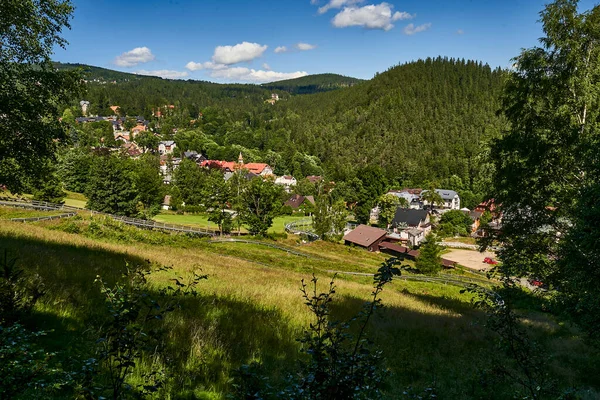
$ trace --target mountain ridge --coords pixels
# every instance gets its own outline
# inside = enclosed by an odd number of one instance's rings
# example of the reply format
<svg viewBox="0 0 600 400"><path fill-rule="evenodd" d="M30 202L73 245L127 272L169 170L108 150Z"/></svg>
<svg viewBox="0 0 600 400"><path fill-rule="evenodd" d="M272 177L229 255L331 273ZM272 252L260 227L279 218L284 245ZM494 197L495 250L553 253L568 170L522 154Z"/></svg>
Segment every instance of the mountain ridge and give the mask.
<svg viewBox="0 0 600 400"><path fill-rule="evenodd" d="M335 90L351 86L364 81L364 80L333 73L311 74L303 77L259 84L257 83L221 83L203 80L193 79L172 79L151 75L145 75L128 72L124 72L86 64L53 62L54 67L59 70L65 70L78 68L82 69L88 80L100 82L120 83L146 79L157 79L167 81L176 81L195 82L204 84L230 86L235 85L246 85L254 86L271 90L279 90L287 92L291 94L308 94L318 92Z"/></svg>

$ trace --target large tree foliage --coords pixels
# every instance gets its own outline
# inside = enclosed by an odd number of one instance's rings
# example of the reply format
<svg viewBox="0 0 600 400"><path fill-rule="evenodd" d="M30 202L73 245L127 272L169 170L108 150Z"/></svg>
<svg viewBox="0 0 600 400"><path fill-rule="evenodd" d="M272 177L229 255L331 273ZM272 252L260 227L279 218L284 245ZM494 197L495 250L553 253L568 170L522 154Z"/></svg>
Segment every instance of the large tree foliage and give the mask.
<svg viewBox="0 0 600 400"><path fill-rule="evenodd" d="M430 233L426 238L425 243L421 246L419 254L415 262L415 267L424 274L431 275L437 274L442 268L442 263L441 256L442 248L439 244L439 239L434 234Z"/></svg>
<svg viewBox="0 0 600 400"><path fill-rule="evenodd" d="M196 163L188 159L183 159L178 167L174 172L174 183L177 189L177 195L175 201L177 206L183 204L186 206L203 206L205 197L204 188L207 177L207 171L198 167Z"/></svg>
<svg viewBox="0 0 600 400"><path fill-rule="evenodd" d="M491 152L495 167L493 196L504 212L502 231L499 238L505 245L500 254L503 272L508 275L534 275L545 281L559 286L566 306L571 310L571 314L584 323L591 333L600 333L600 292L598 284L600 277L598 246L600 239L597 198L600 173L600 131L598 127L600 108L600 6L579 14L576 0L559 0L548 5L540 15L545 35L541 40L541 46L525 50L515 59L514 70L510 73L503 96L503 111L512 126L502 139L495 141Z"/></svg>
<svg viewBox="0 0 600 400"><path fill-rule="evenodd" d="M371 165L366 167L362 168L357 171L356 178L351 182L351 186L356 196L356 205L354 209L356 220L364 225L369 222L370 214L371 209L376 206L378 199L385 191L387 187L387 180L381 167Z"/></svg>
<svg viewBox="0 0 600 400"><path fill-rule="evenodd" d="M93 155L87 150L80 147L76 147L71 149L63 148L58 154L58 161L57 172L58 176L63 183L66 189L74 192L83 193L86 189L89 179L89 174L93 159Z"/></svg>
<svg viewBox="0 0 600 400"><path fill-rule="evenodd" d="M96 157L90 171L90 179L86 194L88 198L87 207L94 210L116 215L133 216L137 214L137 196L135 166L133 160L116 155L109 155Z"/></svg>
<svg viewBox="0 0 600 400"><path fill-rule="evenodd" d="M232 186L226 181L225 181L222 173L216 170L212 170L207 178L205 194L205 203L208 213L208 220L217 224L219 231L221 234L230 232L232 227L232 214L228 211L230 202L232 201Z"/></svg>
<svg viewBox="0 0 600 400"><path fill-rule="evenodd" d="M397 209L400 205L401 202L399 197L395 195L391 194L385 194L380 197L378 203L379 211L378 222L380 226L386 229L392 221L395 215ZM407 199L402 198L405 204Z"/></svg>
<svg viewBox="0 0 600 400"><path fill-rule="evenodd" d="M250 182L242 195L243 209L241 215L242 220L248 227L250 233L256 235L265 235L268 229L272 226L273 218L279 214L282 206L283 189L279 185L275 185L273 180L260 177L255 177Z"/></svg>
<svg viewBox="0 0 600 400"><path fill-rule="evenodd" d="M77 91L79 83L77 71L55 71L50 62L53 46L65 47L66 42L60 35L62 30L69 27L69 21L73 8L69 0L6 0L2 2L0 17L0 182L16 192L22 191L28 178L36 178L46 175L45 167L53 156L57 140L66 140L65 132L59 120L60 115L58 105L71 99L72 94Z"/></svg>
<svg viewBox="0 0 600 400"><path fill-rule="evenodd" d="M162 202L164 194L163 187L163 180L160 174L159 169L160 162L158 157L150 154L145 154L139 159L135 161L135 187L138 193L137 200L143 207L143 216L150 217L160 212L160 205Z"/></svg>
<svg viewBox="0 0 600 400"><path fill-rule="evenodd" d="M471 233L473 222L470 216L462 211L458 210L450 210L441 215L439 228L443 236L450 236L455 235L466 236Z"/></svg>
<svg viewBox="0 0 600 400"><path fill-rule="evenodd" d="M346 210L344 203L341 199L336 201L328 194L323 194L317 198L314 210L312 221L313 229L322 239L326 239L330 237L335 240L339 240L343 232L346 225L348 213Z"/></svg>

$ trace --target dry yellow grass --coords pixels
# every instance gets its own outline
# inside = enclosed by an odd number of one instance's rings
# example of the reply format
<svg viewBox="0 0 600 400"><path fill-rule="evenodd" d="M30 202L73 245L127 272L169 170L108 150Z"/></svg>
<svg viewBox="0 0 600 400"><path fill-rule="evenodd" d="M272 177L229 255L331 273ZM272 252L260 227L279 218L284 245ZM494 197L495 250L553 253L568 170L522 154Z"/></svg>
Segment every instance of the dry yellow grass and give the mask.
<svg viewBox="0 0 600 400"><path fill-rule="evenodd" d="M335 267L372 272L385 256L329 243L320 242L296 247L301 251L318 255L320 259L307 259L262 246L230 244L208 245L204 240L188 240L177 246L99 240L51 229L57 222L25 225L2 221L0 225L0 246L20 250L21 265L41 274L52 283L52 300L41 303L37 311L58 320L56 327L63 335L85 335L91 316L102 302L95 297L96 290L91 281L97 273L116 280L126 262L141 262L145 260L174 267L173 273L163 272L151 275L152 284L159 287L168 284L174 275L183 276L199 268L210 277L199 285L201 297L184 302L184 309L171 314L166 321L169 328L169 349L177 372L168 383L172 394L222 397L230 385L231 370L254 359L264 362L277 380L294 365L299 346L295 339L312 319L299 293L301 279L309 280L313 271L320 280L319 285L325 291L332 274L324 272L329 262ZM398 398L406 386L424 387L431 385L434 376L438 390L448 398L481 398L482 392L473 388L479 378L479 370L488 366L496 349L493 335L484 329L480 319L484 316L470 307L468 295L462 294L457 287L415 282L395 281L384 290L382 297L386 308L374 318L369 331L377 346L384 350L391 372L389 398ZM593 366L596 355L589 351L581 339L546 314L531 313L526 322L534 334L545 340L556 359L549 368L560 381L590 383L599 366ZM333 309L335 317L347 318L355 314L371 293L372 278L340 275L336 280L337 291ZM497 388L498 398L509 398L513 394L505 384ZM146 359L143 365L148 366L153 360Z"/></svg>

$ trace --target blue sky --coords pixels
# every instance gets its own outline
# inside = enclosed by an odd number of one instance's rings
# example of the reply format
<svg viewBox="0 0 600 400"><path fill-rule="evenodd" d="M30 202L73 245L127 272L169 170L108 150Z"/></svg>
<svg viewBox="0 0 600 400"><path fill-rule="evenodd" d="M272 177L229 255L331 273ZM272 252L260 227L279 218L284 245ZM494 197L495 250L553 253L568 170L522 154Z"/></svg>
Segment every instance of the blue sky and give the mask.
<svg viewBox="0 0 600 400"><path fill-rule="evenodd" d="M118 70L173 78L206 80L218 82L241 82L258 83L312 74L329 72L366 79L395 65L420 58L442 56L479 60L492 66L508 67L521 48L534 46L542 33L538 19L545 2L541 0L389 0L384 2L368 0L110 0L72 0L76 8L70 31L65 31L64 36L70 43L66 50L56 49L54 59L61 62L82 63ZM593 0L581 0L580 10L590 9L594 4Z"/></svg>

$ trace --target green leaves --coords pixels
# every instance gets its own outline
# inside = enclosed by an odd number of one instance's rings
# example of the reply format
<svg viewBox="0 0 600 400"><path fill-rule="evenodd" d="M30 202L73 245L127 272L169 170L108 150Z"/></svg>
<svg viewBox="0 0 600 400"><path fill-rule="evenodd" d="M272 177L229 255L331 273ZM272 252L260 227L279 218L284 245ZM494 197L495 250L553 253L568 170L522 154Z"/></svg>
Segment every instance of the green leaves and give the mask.
<svg viewBox="0 0 600 400"><path fill-rule="evenodd" d="M42 178L45 173L45 164L53 158L56 142L66 139L63 127L59 120L58 104L70 101L72 95L81 90L79 71L55 71L49 61L54 45L64 47L66 42L60 37L61 30L67 26L73 9L69 1L8 0L3 2L0 23L0 112L2 119L0 126L0 181L16 193L23 191L29 178Z"/></svg>
<svg viewBox="0 0 600 400"><path fill-rule="evenodd" d="M419 254L415 262L415 266L421 273L429 275L435 275L442 269L441 258L441 253L442 249L439 243L439 239L434 234L430 233L426 238L425 243L420 247Z"/></svg>
<svg viewBox="0 0 600 400"><path fill-rule="evenodd" d="M501 272L507 276L532 276L549 284L559 285L564 306L570 310L570 314L592 333L597 333L600 328L596 298L600 295L597 287L586 284L598 272L594 253L582 251L584 243L595 242L598 238L597 232L590 230L585 215L594 215L598 206L597 202L588 202L600 177L598 173L600 97L600 6L579 14L576 0L557 0L546 7L541 14L545 36L541 40L542 46L525 50L515 60L515 69L509 75L502 100L504 114L511 124L510 130L500 139L493 143L491 155L495 169L493 181L495 202L502 205L503 216L501 233L496 237L503 243ZM594 293L587 298L582 293ZM587 309L583 314L576 309Z"/></svg>
<svg viewBox="0 0 600 400"><path fill-rule="evenodd" d="M251 180L241 196L242 200L243 208L240 215L244 223L248 225L249 232L254 235L265 235L268 229L271 227L274 217L278 215L282 205L282 199L283 189L279 186L274 184L273 179L265 178L259 176Z"/></svg>

